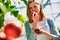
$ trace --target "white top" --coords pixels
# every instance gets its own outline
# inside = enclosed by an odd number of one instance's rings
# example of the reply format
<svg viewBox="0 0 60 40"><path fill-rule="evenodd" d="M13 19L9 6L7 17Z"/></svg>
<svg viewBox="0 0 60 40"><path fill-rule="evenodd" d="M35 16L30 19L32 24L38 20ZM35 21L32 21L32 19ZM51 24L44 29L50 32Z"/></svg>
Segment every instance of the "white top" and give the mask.
<svg viewBox="0 0 60 40"><path fill-rule="evenodd" d="M49 33L50 33L50 29L47 23L47 20L46 19L40 22L38 22L37 27L39 27L43 29L45 31ZM37 39L38 40L49 40L42 34L38 35L36 35ZM31 28L32 28L32 26L34 25L30 24Z"/></svg>

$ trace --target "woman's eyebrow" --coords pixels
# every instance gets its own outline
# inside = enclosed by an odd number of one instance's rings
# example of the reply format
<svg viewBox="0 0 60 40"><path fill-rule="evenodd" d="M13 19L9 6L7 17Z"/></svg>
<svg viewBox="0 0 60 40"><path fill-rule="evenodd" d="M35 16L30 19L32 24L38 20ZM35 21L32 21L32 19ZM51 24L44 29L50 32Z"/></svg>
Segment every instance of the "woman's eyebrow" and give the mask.
<svg viewBox="0 0 60 40"><path fill-rule="evenodd" d="M38 5L40 4L36 2L37 6Z"/></svg>
<svg viewBox="0 0 60 40"><path fill-rule="evenodd" d="M36 5L33 7L38 7Z"/></svg>
<svg viewBox="0 0 60 40"><path fill-rule="evenodd" d="M36 0L31 0L33 1L28 1L28 3L31 3L35 1Z"/></svg>
<svg viewBox="0 0 60 40"><path fill-rule="evenodd" d="M30 10L32 7L29 7Z"/></svg>

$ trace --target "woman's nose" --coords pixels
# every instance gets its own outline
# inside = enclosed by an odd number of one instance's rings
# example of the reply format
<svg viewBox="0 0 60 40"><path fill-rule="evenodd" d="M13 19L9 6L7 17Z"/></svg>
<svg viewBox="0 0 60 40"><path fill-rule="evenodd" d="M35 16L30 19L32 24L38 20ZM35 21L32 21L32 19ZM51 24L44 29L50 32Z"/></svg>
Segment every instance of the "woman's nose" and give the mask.
<svg viewBox="0 0 60 40"><path fill-rule="evenodd" d="M32 8L32 12L33 11L36 9Z"/></svg>

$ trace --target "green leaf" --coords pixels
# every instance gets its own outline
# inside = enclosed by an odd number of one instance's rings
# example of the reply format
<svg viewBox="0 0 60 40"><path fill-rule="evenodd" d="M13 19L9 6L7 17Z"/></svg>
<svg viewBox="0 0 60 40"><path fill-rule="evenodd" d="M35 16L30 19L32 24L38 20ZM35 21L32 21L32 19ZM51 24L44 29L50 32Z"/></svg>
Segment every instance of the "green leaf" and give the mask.
<svg viewBox="0 0 60 40"><path fill-rule="evenodd" d="M19 18L17 19L21 21L21 22L25 24L26 20L26 18L20 14L19 14L17 18Z"/></svg>
<svg viewBox="0 0 60 40"><path fill-rule="evenodd" d="M0 2L4 3L6 1L4 0L0 0Z"/></svg>
<svg viewBox="0 0 60 40"><path fill-rule="evenodd" d="M4 3L4 4L7 8L9 5L8 3Z"/></svg>
<svg viewBox="0 0 60 40"><path fill-rule="evenodd" d="M0 2L0 8L5 15L8 11L4 4Z"/></svg>
<svg viewBox="0 0 60 40"><path fill-rule="evenodd" d="M1 3L3 1L1 0L0 0Z"/></svg>
<svg viewBox="0 0 60 40"><path fill-rule="evenodd" d="M18 11L16 10L12 10L11 13L12 16L13 14L16 18L18 15Z"/></svg>
<svg viewBox="0 0 60 40"><path fill-rule="evenodd" d="M59 33L60 33L60 28L59 27L57 28Z"/></svg>
<svg viewBox="0 0 60 40"><path fill-rule="evenodd" d="M9 8L10 11L16 11L17 10L15 6L14 5L10 5Z"/></svg>
<svg viewBox="0 0 60 40"><path fill-rule="evenodd" d="M9 6L10 7L10 9L17 8L13 5Z"/></svg>
<svg viewBox="0 0 60 40"><path fill-rule="evenodd" d="M11 4L11 0L7 0L6 4L7 2L9 6Z"/></svg>
<svg viewBox="0 0 60 40"><path fill-rule="evenodd" d="M27 7L27 0L22 0L25 4Z"/></svg>
<svg viewBox="0 0 60 40"><path fill-rule="evenodd" d="M2 0L3 4L5 1L6 0Z"/></svg>
<svg viewBox="0 0 60 40"><path fill-rule="evenodd" d="M0 8L0 13L2 13L2 10Z"/></svg>
<svg viewBox="0 0 60 40"><path fill-rule="evenodd" d="M21 4L19 1L18 4Z"/></svg>
<svg viewBox="0 0 60 40"><path fill-rule="evenodd" d="M0 13L0 30L3 25L4 21L4 17L3 13Z"/></svg>
<svg viewBox="0 0 60 40"><path fill-rule="evenodd" d="M2 15L2 13L0 13L0 18Z"/></svg>

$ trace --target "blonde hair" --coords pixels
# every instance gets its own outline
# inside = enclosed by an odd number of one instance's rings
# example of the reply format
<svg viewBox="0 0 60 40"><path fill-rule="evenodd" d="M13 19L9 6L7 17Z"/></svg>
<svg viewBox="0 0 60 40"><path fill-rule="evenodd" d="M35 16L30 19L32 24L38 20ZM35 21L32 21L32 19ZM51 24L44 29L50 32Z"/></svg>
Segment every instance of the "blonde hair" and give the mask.
<svg viewBox="0 0 60 40"><path fill-rule="evenodd" d="M28 1L27 10L27 14L29 21L29 23L32 23L33 21L31 15L29 8L29 4L36 1L33 1L35 0L31 1ZM40 13L41 19L42 21L45 17L42 9L42 4L38 2L35 2L40 5Z"/></svg>

